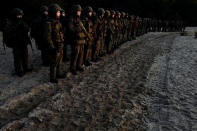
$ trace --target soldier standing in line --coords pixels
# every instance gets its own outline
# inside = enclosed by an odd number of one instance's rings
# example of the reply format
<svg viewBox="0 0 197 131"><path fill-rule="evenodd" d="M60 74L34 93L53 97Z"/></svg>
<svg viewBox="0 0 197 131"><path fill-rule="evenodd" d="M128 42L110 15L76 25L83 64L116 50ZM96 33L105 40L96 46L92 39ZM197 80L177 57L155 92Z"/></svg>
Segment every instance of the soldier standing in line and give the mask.
<svg viewBox="0 0 197 131"><path fill-rule="evenodd" d="M80 18L81 17L82 9L80 5L74 5L72 8L72 14L69 19L68 23L68 27L69 31L71 37L69 38L72 43L71 44L71 51L72 49L71 56L71 65L70 69L72 74L75 75L77 74L77 71L81 71L80 72L84 71L83 67L82 66L83 62L84 50L84 45L86 44L86 40L87 38L91 39L91 38L85 28Z"/></svg>
<svg viewBox="0 0 197 131"><path fill-rule="evenodd" d="M50 64L50 58L51 60L49 53L48 55L48 51L46 47L47 47L47 43L44 42L43 37L43 28L45 23L48 18L48 7L46 6L41 6L40 9L40 14L33 22L31 30L31 37L35 39L36 44L37 48L41 51L41 55L42 61L44 66L49 66Z"/></svg>
<svg viewBox="0 0 197 131"><path fill-rule="evenodd" d="M49 51L51 57L50 70L50 82L54 83L58 83L57 77L58 78L65 78L65 74L64 76L61 72L61 68L63 55L64 37L62 25L60 22L60 18L61 12L60 14L61 9L59 5L57 4L51 4L49 7L49 17L47 21L45 23L44 27L44 31L43 35L44 39L47 44L47 47Z"/></svg>
<svg viewBox="0 0 197 131"><path fill-rule="evenodd" d="M101 43L103 39L104 23L103 19L104 15L105 12L103 8L99 8L98 10L97 17L94 23L94 27L95 37L94 35L95 40L95 44L93 57L93 61L96 62L99 60L100 60L99 55L100 50L101 46Z"/></svg>
<svg viewBox="0 0 197 131"><path fill-rule="evenodd" d="M128 33L129 31L128 36L129 40L130 40L134 39L132 38L134 34L133 35L134 31L134 16L132 15L130 16L129 17L129 22Z"/></svg>
<svg viewBox="0 0 197 131"><path fill-rule="evenodd" d="M137 31L139 27L139 16L136 16L134 21L133 32L133 39L136 40L137 32Z"/></svg>
<svg viewBox="0 0 197 131"><path fill-rule="evenodd" d="M87 39L84 52L85 52L84 55L85 53L84 58L84 64L85 66L89 66L92 65L90 61L92 60L92 56L93 40L93 34L94 36L93 27L93 21L92 19L93 11L92 7L88 6L87 8L86 6L84 13L85 13L84 16L83 20L84 26L86 29L88 33L91 38L92 39Z"/></svg>
<svg viewBox="0 0 197 131"><path fill-rule="evenodd" d="M106 50L109 55L112 51L113 38L114 32L115 34L114 29L115 31L114 22L114 17L115 15L113 11L112 10L112 14L111 12L107 10L105 14L106 20L106 24L107 22L106 27L107 27L106 30L106 38L105 36Z"/></svg>
<svg viewBox="0 0 197 131"><path fill-rule="evenodd" d="M70 45L67 44L69 44L69 40L68 37L69 39L68 26L68 16L66 14L64 9L61 9L60 13L61 11L60 22L61 22L64 34L64 41L63 56L63 62L65 62L69 60L68 53L68 49L66 48Z"/></svg>
<svg viewBox="0 0 197 131"><path fill-rule="evenodd" d="M105 22L107 22L105 18L105 10L102 8L104 12L104 15L102 21L102 27L103 25L102 30L103 28L102 33L102 39L100 45L99 56L101 57L105 55L105 41L106 31L106 27L107 23Z"/></svg>
<svg viewBox="0 0 197 131"><path fill-rule="evenodd" d="M27 24L23 21L23 14L24 16L23 10L22 10L18 8L14 8L11 12L11 17L7 22L3 30L3 39L7 47L9 47L13 49L14 63L15 71L17 75L21 77L25 75L25 73L31 71L31 69L28 69L28 50L27 45L28 45L30 41L28 33L29 32L29 28Z"/></svg>

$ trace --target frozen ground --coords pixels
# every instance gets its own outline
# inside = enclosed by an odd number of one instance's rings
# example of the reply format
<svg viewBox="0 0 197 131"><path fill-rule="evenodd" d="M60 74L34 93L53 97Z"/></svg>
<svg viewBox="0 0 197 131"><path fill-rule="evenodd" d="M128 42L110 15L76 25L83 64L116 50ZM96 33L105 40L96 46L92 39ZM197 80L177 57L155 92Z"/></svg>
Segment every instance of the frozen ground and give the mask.
<svg viewBox="0 0 197 131"><path fill-rule="evenodd" d="M30 55L30 65L34 66L34 71L21 78L13 75L13 61L10 48L6 51L7 55L4 55L2 44L0 44L1 55L0 70L0 127L2 131L9 130L45 131L62 130L109 130L114 131L119 130L144 131L142 130L155 131L197 131L197 113L197 79L196 75L197 57L197 40L192 35L197 28L186 28L189 32L189 36L181 36L176 33L149 33L138 38L137 40L125 43L111 55L104 57L102 61L94 64L84 72L76 76L68 74L66 79L62 79L58 84L54 85L48 83L48 68L41 67L40 52L36 51L32 54L31 50L29 51Z"/></svg>
<svg viewBox="0 0 197 131"><path fill-rule="evenodd" d="M153 131L197 131L197 71L197 39L194 39L193 32L197 31L197 28L187 28L188 33L189 31L189 36L180 36L175 38L171 45L165 51L161 56L157 56L149 72L147 86L153 90L153 95L150 99L150 106L151 111L150 120L148 123L148 130Z"/></svg>

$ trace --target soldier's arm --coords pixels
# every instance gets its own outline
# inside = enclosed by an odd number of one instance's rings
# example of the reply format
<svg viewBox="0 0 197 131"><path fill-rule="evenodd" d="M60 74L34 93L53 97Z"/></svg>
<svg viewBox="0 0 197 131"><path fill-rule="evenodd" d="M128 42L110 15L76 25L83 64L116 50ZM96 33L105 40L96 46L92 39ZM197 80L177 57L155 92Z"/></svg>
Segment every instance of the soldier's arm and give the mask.
<svg viewBox="0 0 197 131"><path fill-rule="evenodd" d="M79 24L78 22L78 26L74 25L73 19L72 21L71 19L68 23L68 27L71 33L74 34L81 31L81 29Z"/></svg>
<svg viewBox="0 0 197 131"><path fill-rule="evenodd" d="M45 41L48 45L50 49L56 48L55 47L52 40L52 27L50 22L46 22L48 23L44 24L44 29L43 36L43 40L45 40Z"/></svg>

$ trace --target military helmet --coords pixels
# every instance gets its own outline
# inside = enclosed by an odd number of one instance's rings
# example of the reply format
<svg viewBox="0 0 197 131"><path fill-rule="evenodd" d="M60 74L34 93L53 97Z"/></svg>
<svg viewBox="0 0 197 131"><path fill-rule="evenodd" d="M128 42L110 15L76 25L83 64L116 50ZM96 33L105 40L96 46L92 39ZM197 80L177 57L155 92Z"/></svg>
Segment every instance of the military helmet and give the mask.
<svg viewBox="0 0 197 131"><path fill-rule="evenodd" d="M19 8L15 8L11 11L11 15L15 17L16 16L20 15L24 15L23 10Z"/></svg>
<svg viewBox="0 0 197 131"><path fill-rule="evenodd" d="M111 15L111 13L108 9L107 11L106 9L105 14L107 17Z"/></svg>
<svg viewBox="0 0 197 131"><path fill-rule="evenodd" d="M116 15L120 15L122 14L118 11L116 11Z"/></svg>
<svg viewBox="0 0 197 131"><path fill-rule="evenodd" d="M88 12L93 12L93 8L89 6L88 5L85 9L85 10L88 14Z"/></svg>
<svg viewBox="0 0 197 131"><path fill-rule="evenodd" d="M79 5L73 5L72 10L73 12L82 11L82 7Z"/></svg>
<svg viewBox="0 0 197 131"><path fill-rule="evenodd" d="M105 14L105 10L102 8L98 8L98 15L100 16Z"/></svg>
<svg viewBox="0 0 197 131"><path fill-rule="evenodd" d="M46 11L48 11L48 7L44 5L40 7L40 12L42 13Z"/></svg>
<svg viewBox="0 0 197 131"><path fill-rule="evenodd" d="M117 13L113 10L111 10L111 15L115 15Z"/></svg>
<svg viewBox="0 0 197 131"><path fill-rule="evenodd" d="M121 16L124 17L126 16L126 13L125 12L121 12Z"/></svg>
<svg viewBox="0 0 197 131"><path fill-rule="evenodd" d="M50 6L49 4L48 11L50 16L52 17L56 17L56 13L59 11L61 11L61 7L57 4L51 4Z"/></svg>

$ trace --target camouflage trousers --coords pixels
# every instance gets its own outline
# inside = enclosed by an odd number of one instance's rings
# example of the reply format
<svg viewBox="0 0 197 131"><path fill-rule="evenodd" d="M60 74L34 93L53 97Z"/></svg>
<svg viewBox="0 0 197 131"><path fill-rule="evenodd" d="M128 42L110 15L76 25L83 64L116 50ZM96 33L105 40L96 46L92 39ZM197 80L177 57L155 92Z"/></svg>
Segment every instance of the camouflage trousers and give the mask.
<svg viewBox="0 0 197 131"><path fill-rule="evenodd" d="M84 61L86 62L90 62L92 59L92 51L93 41L87 41L87 44L85 46L85 57Z"/></svg>
<svg viewBox="0 0 197 131"><path fill-rule="evenodd" d="M106 48L105 39L104 37L101 41L100 46L99 55L101 55L101 56L106 53Z"/></svg>
<svg viewBox="0 0 197 131"><path fill-rule="evenodd" d="M28 67L28 51L27 46L23 48L18 47L20 48L17 47L13 48L14 63L15 71L17 74L18 75L23 75L26 71Z"/></svg>
<svg viewBox="0 0 197 131"><path fill-rule="evenodd" d="M51 54L51 58L50 69L50 80L54 80L58 77L57 76L61 75L61 68L63 56L63 49L64 48L60 49L54 54Z"/></svg>
<svg viewBox="0 0 197 131"><path fill-rule="evenodd" d="M75 70L75 72L77 68L81 68L83 63L84 51L84 44L76 44L71 46L72 50L71 59L71 67L70 68L71 70Z"/></svg>
<svg viewBox="0 0 197 131"><path fill-rule="evenodd" d="M102 38L98 38L96 41L94 49L93 59L97 59L99 56L100 48L102 40Z"/></svg>
<svg viewBox="0 0 197 131"><path fill-rule="evenodd" d="M106 42L106 50L108 54L112 52L113 40L112 36L108 36L110 37L106 37L105 44Z"/></svg>

